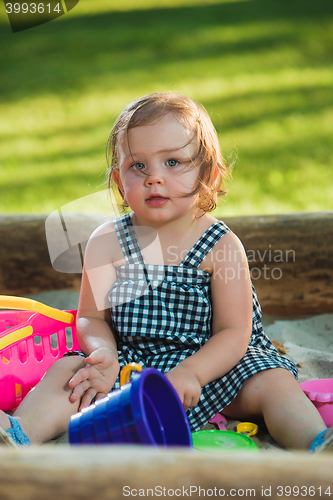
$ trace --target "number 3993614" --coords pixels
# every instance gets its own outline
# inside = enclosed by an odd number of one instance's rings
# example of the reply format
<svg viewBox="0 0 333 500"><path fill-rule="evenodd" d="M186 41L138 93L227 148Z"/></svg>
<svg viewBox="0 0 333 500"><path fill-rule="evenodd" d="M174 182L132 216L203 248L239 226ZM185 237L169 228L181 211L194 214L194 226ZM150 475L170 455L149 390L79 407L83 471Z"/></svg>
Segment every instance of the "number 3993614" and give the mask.
<svg viewBox="0 0 333 500"><path fill-rule="evenodd" d="M59 15L62 11L61 3L57 3L54 8L50 3L41 3L43 2L35 3L26 2L22 3L14 2L9 3L9 2L5 4L7 14L38 14L57 12Z"/></svg>

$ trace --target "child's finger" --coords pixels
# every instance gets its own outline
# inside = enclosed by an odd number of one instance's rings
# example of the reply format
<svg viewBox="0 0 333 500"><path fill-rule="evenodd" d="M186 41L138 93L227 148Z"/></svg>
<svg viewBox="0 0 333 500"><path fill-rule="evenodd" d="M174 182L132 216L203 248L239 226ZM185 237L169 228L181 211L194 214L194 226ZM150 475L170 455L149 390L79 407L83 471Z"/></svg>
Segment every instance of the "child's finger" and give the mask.
<svg viewBox="0 0 333 500"><path fill-rule="evenodd" d="M103 351L99 350L95 350L97 351L93 351L86 359L85 357L85 362L89 365L95 365L101 363L101 364L105 362L105 357Z"/></svg>
<svg viewBox="0 0 333 500"><path fill-rule="evenodd" d="M192 399L192 398L185 394L183 398L183 405L186 411L191 407Z"/></svg>
<svg viewBox="0 0 333 500"><path fill-rule="evenodd" d="M85 392L91 387L90 384L91 383L87 380L84 381L80 383L81 384L76 385L71 394L69 400L73 403L75 402L82 397Z"/></svg>
<svg viewBox="0 0 333 500"><path fill-rule="evenodd" d="M85 392L85 393L81 401L80 408L79 406L79 411L89 406L96 395L96 390L91 387Z"/></svg>
<svg viewBox="0 0 333 500"><path fill-rule="evenodd" d="M185 393L183 404L184 407L186 411L190 408L191 408L195 407L198 402L199 398L198 399L196 395L192 395L191 393L187 394Z"/></svg>
<svg viewBox="0 0 333 500"><path fill-rule="evenodd" d="M99 392L96 396L95 399L96 401L102 399L106 397L108 393L103 393Z"/></svg>
<svg viewBox="0 0 333 500"><path fill-rule="evenodd" d="M77 385L81 383L89 378L89 374L88 367L86 368L81 368L70 380L68 384L69 384L69 387L73 388Z"/></svg>
<svg viewBox="0 0 333 500"><path fill-rule="evenodd" d="M92 385L98 394L99 393L106 394L111 391L112 387L112 385L108 383L108 382L104 380L96 379Z"/></svg>

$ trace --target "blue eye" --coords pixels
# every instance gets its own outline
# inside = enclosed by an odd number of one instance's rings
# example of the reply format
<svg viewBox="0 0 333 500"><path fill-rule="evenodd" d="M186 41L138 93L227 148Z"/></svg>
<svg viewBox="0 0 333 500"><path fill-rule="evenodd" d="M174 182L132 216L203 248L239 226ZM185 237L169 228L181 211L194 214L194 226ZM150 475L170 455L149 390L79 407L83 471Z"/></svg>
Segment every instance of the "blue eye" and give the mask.
<svg viewBox="0 0 333 500"><path fill-rule="evenodd" d="M166 162L167 166L174 167L178 165L179 163L178 161L174 159L171 159Z"/></svg>
<svg viewBox="0 0 333 500"><path fill-rule="evenodd" d="M131 168L138 171L143 171L145 169L145 165L143 163L137 162L139 163L135 163L131 165Z"/></svg>

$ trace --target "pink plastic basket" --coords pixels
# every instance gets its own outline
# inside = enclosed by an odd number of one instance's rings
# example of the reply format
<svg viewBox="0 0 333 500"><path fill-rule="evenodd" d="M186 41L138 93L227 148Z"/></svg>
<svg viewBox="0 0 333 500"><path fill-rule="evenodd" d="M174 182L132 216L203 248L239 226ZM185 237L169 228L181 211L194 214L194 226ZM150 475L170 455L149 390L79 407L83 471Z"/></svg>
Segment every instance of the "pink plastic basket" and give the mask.
<svg viewBox="0 0 333 500"><path fill-rule="evenodd" d="M0 410L10 411L17 407L25 396L39 381L51 365L67 351L78 350L79 346L76 336L75 322L77 310L67 311L60 311L31 300L4 296L0 296L0 307L7 307L20 309L24 307L31 310L0 310Z"/></svg>

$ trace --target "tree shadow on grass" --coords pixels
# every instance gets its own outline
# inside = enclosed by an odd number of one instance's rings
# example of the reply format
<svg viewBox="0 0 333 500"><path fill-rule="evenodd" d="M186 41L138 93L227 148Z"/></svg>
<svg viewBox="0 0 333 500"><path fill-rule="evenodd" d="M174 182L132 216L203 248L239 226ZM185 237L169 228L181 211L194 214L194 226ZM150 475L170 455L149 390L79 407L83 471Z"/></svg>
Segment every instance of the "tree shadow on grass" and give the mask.
<svg viewBox="0 0 333 500"><path fill-rule="evenodd" d="M182 91L182 82L191 79L199 85L204 80L226 81L234 76L259 73L271 76L286 68L315 70L332 65L333 37L325 28L332 20L333 0L255 0L246 2L224 3L207 6L115 12L86 17L65 17L34 29L6 36L6 50L0 51L0 103L20 105L20 98L27 102L43 95L54 95L67 101L95 90L116 94L129 89L133 93L141 93L141 89L162 88L170 81ZM221 134L236 131L269 122L282 123L291 115L317 116L333 106L333 95L328 82L308 84L299 79L299 83L263 89L255 84L238 92L224 92L222 87L211 98L208 92L197 91L200 100L212 115L214 123ZM56 154L28 152L25 157L15 156L15 147L10 159L24 171L34 165L34 174L40 171L43 163L49 165L50 171L29 177L24 175L5 187L4 207L10 198L19 200L40 195L44 200L59 199L58 193L67 193L67 200L82 196L85 188L101 183L103 179L96 177L95 149L90 142L86 149L79 147ZM281 169L301 169L301 159L308 155L324 162L329 146L329 137L317 128L311 138L305 141L301 134L285 141L282 149L279 143L263 144L258 137L257 147L242 145L240 176L253 184L262 184L262 191L276 196L276 187L268 183L267 172L273 162ZM96 133L96 127L103 128L102 118L97 114L89 125L77 125L74 120L60 127L60 134L88 135ZM58 134L48 129L35 131L33 127L24 132L25 138L48 140ZM92 163L91 170L87 172L79 168L82 158ZM288 181L284 187L285 194L291 192L298 182ZM8 133L3 141L17 140L17 133ZM70 167L66 173L59 167L61 161ZM327 168L331 168L332 160L327 158ZM105 145L107 133L100 143ZM101 149L99 158L105 157Z"/></svg>
<svg viewBox="0 0 333 500"><path fill-rule="evenodd" d="M155 69L182 60L186 68L187 63L201 59L228 56L238 57L272 50L282 44L295 49L303 44L312 28L329 20L333 13L332 0L274 0L256 0L249 2L225 3L215 5L105 13L93 16L77 17L66 16L60 20L6 37L6 50L1 51L0 58L1 75L0 79L1 101L8 103L22 97L26 98L49 94L65 95L69 92L81 92L103 80L108 88L117 88L118 81L133 83L137 71L145 73L146 82L154 78ZM309 56L311 64L325 63L333 53L333 41L323 33L321 56L314 59L310 54L304 54L305 59ZM268 29L258 30L258 36L247 36L247 27L267 24ZM238 31L238 36L223 40L223 30L232 28ZM202 34L216 29L221 34L203 39ZM270 30L275 23L276 29Z"/></svg>
<svg viewBox="0 0 333 500"><path fill-rule="evenodd" d="M218 99L209 99L205 101L206 107L214 110L214 116L220 115L220 120L214 120L216 129L218 133L230 132L242 128L250 127L259 122L268 121L282 122L287 118L294 114L303 117L314 115L318 115L326 110L333 107L333 94L331 84L318 86L302 87L280 90L252 90L243 95L222 97Z"/></svg>
<svg viewBox="0 0 333 500"><path fill-rule="evenodd" d="M17 179L6 188L3 193L0 200L0 213L6 211L6 207L11 206L11 200L18 199L17 205L20 212L25 212L24 207L31 204L31 197L34 198L33 202L35 206L44 206L49 203L53 210L60 206L70 202L87 194L98 191L102 188L106 189L106 185L102 185L104 179L100 179L100 185L96 185L96 176L93 172L71 171L58 173L54 170L47 176L34 177L22 179L22 178ZM38 208L38 212L43 212L45 209ZM110 210L112 208L110 203Z"/></svg>

